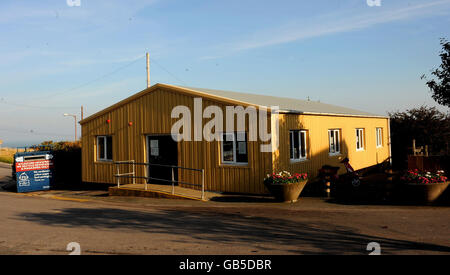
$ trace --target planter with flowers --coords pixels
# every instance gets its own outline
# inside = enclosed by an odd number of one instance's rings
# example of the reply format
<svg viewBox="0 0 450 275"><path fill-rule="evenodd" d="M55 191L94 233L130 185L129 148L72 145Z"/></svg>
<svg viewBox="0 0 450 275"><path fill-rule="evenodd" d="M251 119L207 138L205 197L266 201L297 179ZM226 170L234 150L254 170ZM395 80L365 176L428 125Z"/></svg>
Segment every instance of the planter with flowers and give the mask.
<svg viewBox="0 0 450 275"><path fill-rule="evenodd" d="M269 191L277 200L285 202L296 202L300 194L305 186L307 182L307 173L296 173L292 174L287 171L283 171L278 173L268 174L264 181L264 184Z"/></svg>
<svg viewBox="0 0 450 275"><path fill-rule="evenodd" d="M413 170L408 170L404 176L400 179L403 181L405 187L406 195L409 199L413 199L422 202L426 202L430 203L438 199L441 194L446 190L450 182L446 180L449 180L444 175L444 171L430 172L424 171L420 171L417 169Z"/></svg>

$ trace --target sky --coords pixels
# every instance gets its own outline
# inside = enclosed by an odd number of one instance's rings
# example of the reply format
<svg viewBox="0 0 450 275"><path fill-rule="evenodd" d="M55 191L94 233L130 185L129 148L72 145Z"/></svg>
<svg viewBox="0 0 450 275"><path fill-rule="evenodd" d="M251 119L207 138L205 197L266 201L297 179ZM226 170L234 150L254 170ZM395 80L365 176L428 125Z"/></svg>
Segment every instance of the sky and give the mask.
<svg viewBox="0 0 450 275"><path fill-rule="evenodd" d="M21 146L35 144L45 140L74 140L74 118L62 116L66 113L80 115L80 105L84 107L86 117L146 88L146 66L145 53L149 51L151 60L151 84L162 83L314 100L383 115L393 111L401 111L423 105L438 107L440 111L448 112L448 108L436 104L431 98L429 91L421 77L440 65L440 37L450 39L450 0L382 0L375 6L376 0L267 1L263 0L130 0L124 1L104 0L1 0L0 5L0 139L4 142L3 146Z"/></svg>

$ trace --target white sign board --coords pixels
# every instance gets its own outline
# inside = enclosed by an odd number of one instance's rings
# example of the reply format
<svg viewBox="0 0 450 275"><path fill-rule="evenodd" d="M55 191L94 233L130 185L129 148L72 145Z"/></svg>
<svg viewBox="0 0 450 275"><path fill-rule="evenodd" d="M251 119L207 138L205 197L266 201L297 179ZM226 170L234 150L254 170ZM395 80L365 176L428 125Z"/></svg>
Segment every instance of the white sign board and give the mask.
<svg viewBox="0 0 450 275"><path fill-rule="evenodd" d="M150 140L150 155L153 156L159 156L159 147L158 140Z"/></svg>

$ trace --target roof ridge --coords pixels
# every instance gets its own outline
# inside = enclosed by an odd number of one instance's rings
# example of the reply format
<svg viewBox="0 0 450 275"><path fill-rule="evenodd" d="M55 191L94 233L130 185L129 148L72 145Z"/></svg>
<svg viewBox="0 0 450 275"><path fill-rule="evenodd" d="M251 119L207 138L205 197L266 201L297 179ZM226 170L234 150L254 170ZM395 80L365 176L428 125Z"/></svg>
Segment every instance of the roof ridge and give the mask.
<svg viewBox="0 0 450 275"><path fill-rule="evenodd" d="M337 108L343 110L351 111L356 116L364 116L381 117L383 118L387 116L384 116L367 112L356 109L351 108L332 104L319 101L308 100L296 98L279 96L268 95L251 93L241 92L226 90L210 89L206 88L192 87L185 86L171 85L183 89L188 89L204 93L212 92L223 93L231 93L237 95L246 95L250 96L263 97L277 99L295 101L301 102L305 104L311 104L322 105L319 107L327 107L335 109ZM270 104L264 104L253 102L250 100L245 100L227 97L230 99L245 101L253 104L265 106L272 105ZM288 111L300 111L306 114L309 113L313 114L318 112L310 112L306 111L279 107L282 109ZM348 115L353 115L348 113L329 112L331 113L321 112L323 114ZM226 94L220 96L227 98ZM214 95L218 94L211 94Z"/></svg>

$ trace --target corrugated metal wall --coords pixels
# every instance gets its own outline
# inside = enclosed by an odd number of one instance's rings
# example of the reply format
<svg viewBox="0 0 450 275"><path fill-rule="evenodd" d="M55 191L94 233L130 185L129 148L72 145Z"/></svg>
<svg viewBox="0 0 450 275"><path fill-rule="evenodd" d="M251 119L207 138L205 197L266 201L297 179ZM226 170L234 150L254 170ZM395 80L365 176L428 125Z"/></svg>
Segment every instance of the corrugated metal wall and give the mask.
<svg viewBox="0 0 450 275"><path fill-rule="evenodd" d="M274 171L287 170L297 172L308 172L312 177L317 175L318 170L325 164L342 167L340 173L345 172L344 166L339 163L343 158L348 157L353 168L359 169L378 164L389 159L389 137L388 118L382 118L342 117L334 116L280 114L280 146L279 151L274 153ZM307 160L298 162L291 162L289 151L289 130L307 130ZM329 155L329 144L328 129L340 129L340 138L341 154L335 156ZM365 148L360 151L356 151L356 128L363 128ZM376 143L376 128L382 128L383 138L382 147L377 148Z"/></svg>
<svg viewBox="0 0 450 275"><path fill-rule="evenodd" d="M178 119L172 119L171 114L173 107L180 105L188 106L191 110L192 120L194 115L193 108L193 96L167 90L158 89L114 110L109 113L96 118L82 125L83 157L83 181L91 182L114 183L114 168L111 162L95 162L96 146L96 135L113 135L113 157L115 161L132 160L139 162L146 162L147 157L146 136L153 134L170 134L172 125ZM272 170L271 153L261 153L259 142L248 142L249 164L236 166L220 165L220 142L192 141L183 141L178 144L179 154L179 166L191 168L205 169L205 182L207 190L217 191L251 193L265 193L262 183L264 176ZM191 171L179 170L180 180L185 182L201 184L201 174ZM225 121L225 107L230 105L215 101L203 99L203 109L212 104L222 108ZM145 175L145 169L141 166L137 174ZM105 123L107 119L111 120L110 124ZM129 121L133 122L132 126L127 125ZM123 165L121 172L126 172ZM204 119L205 124L210 119Z"/></svg>
<svg viewBox="0 0 450 275"><path fill-rule="evenodd" d="M265 175L272 172L272 161L276 170L285 169L296 172L307 172L314 175L323 164L338 165L339 157L329 157L328 152L328 129L342 129L341 146L344 150L343 154L348 155L354 168L358 169L376 164L381 162L389 157L387 119L344 117L281 114L280 118L280 148L273 154L260 152L260 142L248 142L248 165L242 166L221 165L220 160L220 142L192 141L183 141L178 144L178 160L179 166L191 168L205 169L205 181L207 190L216 191L250 193L266 193L263 183ZM82 124L82 142L83 182L116 183L113 174L117 172L111 162L96 162L96 136L101 135L113 135L113 157L115 161L134 160L138 162L147 162L146 136L154 134L170 134L172 125L178 119L171 119L171 113L174 106L183 105L191 109L192 120L194 115L193 106L193 95L163 88L158 88L108 112ZM308 129L308 161L292 164L289 159L289 131L295 129ZM355 128L365 128L366 149L356 153L355 136ZM200 174L180 169L179 174L182 181L200 184L201 180ZM225 107L232 104L203 98L203 109L212 104L221 107L223 111L225 121ZM375 142L375 127L383 127L383 147L377 150ZM140 176L146 175L145 167L138 167L137 172ZM124 165L120 172L127 172ZM210 119L203 119L206 124ZM105 123L109 118L111 123ZM134 123L130 127L129 122ZM246 126L248 131L248 120Z"/></svg>

